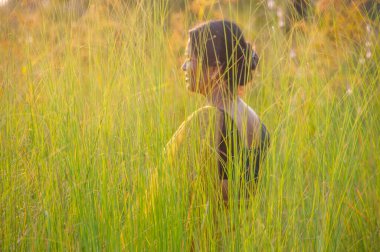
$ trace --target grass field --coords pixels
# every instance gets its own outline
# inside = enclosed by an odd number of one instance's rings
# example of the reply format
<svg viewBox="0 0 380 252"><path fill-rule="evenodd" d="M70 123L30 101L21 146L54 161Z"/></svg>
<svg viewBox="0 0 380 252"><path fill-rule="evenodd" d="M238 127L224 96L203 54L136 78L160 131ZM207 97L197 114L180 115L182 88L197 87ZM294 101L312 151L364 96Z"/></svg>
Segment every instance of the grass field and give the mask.
<svg viewBox="0 0 380 252"><path fill-rule="evenodd" d="M53 4L40 10L25 10L17 7L11 12L1 11L0 39L0 251L28 250L180 251L194 249L204 251L279 251L380 251L380 87L379 82L380 52L376 25L379 19L368 20L353 7L343 7L346 14L337 15L331 8L307 22L296 22L288 32L278 24L280 13L270 9L265 1L233 1L229 3L208 5L209 1L182 1L180 5L172 1L94 1L83 14L63 10ZM264 163L256 193L244 207L232 202L228 210L221 211L215 216L208 203L191 206L187 197L185 167L180 167L167 177L164 147L183 120L198 108L206 104L204 97L186 92L184 78L180 68L187 39L187 30L201 21L221 17L235 21L241 26L246 38L254 43L261 59L252 83L245 88L243 99L256 111L271 133L271 145ZM147 208L151 195L152 174L157 174L154 204ZM186 218L190 207L198 210L199 218Z"/></svg>

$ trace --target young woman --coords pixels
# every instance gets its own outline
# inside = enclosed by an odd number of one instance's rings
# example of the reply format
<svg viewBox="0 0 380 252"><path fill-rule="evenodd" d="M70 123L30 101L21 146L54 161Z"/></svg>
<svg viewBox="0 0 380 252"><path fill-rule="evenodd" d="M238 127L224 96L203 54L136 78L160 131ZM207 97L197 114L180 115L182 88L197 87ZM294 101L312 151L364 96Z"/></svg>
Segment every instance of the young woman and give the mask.
<svg viewBox="0 0 380 252"><path fill-rule="evenodd" d="M204 23L190 30L187 48L187 58L182 67L185 72L188 90L203 95L208 104L194 112L182 123L165 147L163 163L151 172L149 184L146 190L146 198L143 202L143 210L146 216L158 213L159 217L168 216L170 220L176 219L175 223L181 223L185 220L186 237L183 243L184 249L187 245L193 251L200 246L201 240L199 234L214 232L217 237L218 224L225 222L224 210L237 204L244 203L244 198L253 192L258 179L260 164L269 145L269 135L265 127L254 110L247 105L238 95L238 88L248 83L251 78L252 71L257 67L258 57L250 44L246 42L239 27L234 23L222 20ZM210 221L215 224L209 225L203 225ZM157 221L163 221L159 218L153 218ZM204 227L211 230L205 231Z"/></svg>
<svg viewBox="0 0 380 252"><path fill-rule="evenodd" d="M228 200L228 185L232 185L229 180L238 177L238 179L247 183L256 184L258 179L260 165L269 144L269 135L264 124L260 120L254 110L250 107L239 97L238 92L239 87L246 85L251 78L252 71L256 69L258 62L258 56L251 46L245 39L240 28L235 23L224 20L206 22L189 30L189 38L186 52L187 58L182 67L185 72L188 91L199 93L207 98L208 105L196 111L182 124L166 147L168 152L175 152L174 147L180 145L183 138L205 138L206 133L195 133L190 126L192 121L198 121L197 126L206 129L212 128L212 143L205 144L210 147L209 155L216 155L217 164L207 163L214 167L206 167L207 173L215 173L217 176L210 176L218 179L224 201ZM182 131L187 131L183 137ZM203 158L202 161L195 161L204 163ZM188 146L187 151L192 147Z"/></svg>

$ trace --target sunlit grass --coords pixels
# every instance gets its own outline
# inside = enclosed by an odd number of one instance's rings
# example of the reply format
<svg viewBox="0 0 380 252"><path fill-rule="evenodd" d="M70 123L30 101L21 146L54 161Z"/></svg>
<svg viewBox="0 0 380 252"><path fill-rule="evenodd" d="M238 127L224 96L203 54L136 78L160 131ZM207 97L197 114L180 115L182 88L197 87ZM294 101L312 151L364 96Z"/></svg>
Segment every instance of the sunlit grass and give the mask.
<svg viewBox="0 0 380 252"><path fill-rule="evenodd" d="M232 202L227 210L199 192L212 190L203 184L192 184L186 179L190 154L182 156L177 170L172 170L164 154L164 147L180 124L195 110L205 104L203 97L187 93L180 66L188 28L197 23L197 16L187 10L178 14L184 28L169 21L174 8L164 1L110 6L91 4L85 15L76 19L64 18L65 13L48 9L39 14L37 25L21 21L14 28L11 23L1 24L0 122L1 160L0 198L1 218L0 238L1 250L130 250L177 251L194 247L198 250L380 250L380 192L379 159L380 137L379 44L375 33L364 33L363 41L370 41L371 57L366 56L368 49L365 44L348 37L340 38L338 30L328 29L322 19L285 33L277 23L276 13L267 9L267 3L227 4L222 8L202 9L205 19L219 15L234 20L243 28L246 38L254 42L261 58L259 67L251 85L246 88L243 98L259 115L271 134L271 145L262 169L260 181L256 193L244 206ZM196 205L190 205L190 187L198 191Z"/></svg>

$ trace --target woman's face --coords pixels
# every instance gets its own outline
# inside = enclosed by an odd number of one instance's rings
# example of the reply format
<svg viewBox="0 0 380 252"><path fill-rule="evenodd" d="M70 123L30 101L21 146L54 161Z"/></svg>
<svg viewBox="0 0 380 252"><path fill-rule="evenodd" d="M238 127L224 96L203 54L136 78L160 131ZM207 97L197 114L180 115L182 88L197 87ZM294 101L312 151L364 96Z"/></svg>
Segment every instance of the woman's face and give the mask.
<svg viewBox="0 0 380 252"><path fill-rule="evenodd" d="M182 66L182 70L185 71L185 76L187 85L186 86L187 90L194 92L200 93L206 95L210 89L211 85L210 70L212 70L208 67L202 67L200 60L196 57L192 51L192 50L189 38L185 53L186 59Z"/></svg>

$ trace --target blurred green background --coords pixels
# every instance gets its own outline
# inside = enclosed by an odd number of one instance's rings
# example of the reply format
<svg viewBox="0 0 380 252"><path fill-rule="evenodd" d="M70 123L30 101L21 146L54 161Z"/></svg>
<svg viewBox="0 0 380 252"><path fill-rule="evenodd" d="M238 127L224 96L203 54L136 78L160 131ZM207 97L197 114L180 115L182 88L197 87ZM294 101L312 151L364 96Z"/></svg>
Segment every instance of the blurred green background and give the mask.
<svg viewBox="0 0 380 252"><path fill-rule="evenodd" d="M21 0L0 0L0 246L1 250L126 250L130 251L235 250L379 251L380 247L380 167L379 6L378 1L320 0L311 1L185 0L91 0L87 1ZM171 177L164 176L166 165L162 153L164 147L183 120L195 110L205 104L204 97L186 92L184 78L180 68L183 61L188 29L203 21L223 18L233 20L242 28L246 38L254 44L260 56L260 64L251 83L240 94L267 125L272 140L255 197L249 199L247 208L232 204L231 208L213 217L206 202L193 206L202 214L188 225L187 213L191 207L181 184L184 167ZM158 174L156 192L152 192L152 174ZM154 204L148 205L153 194L155 198Z"/></svg>

